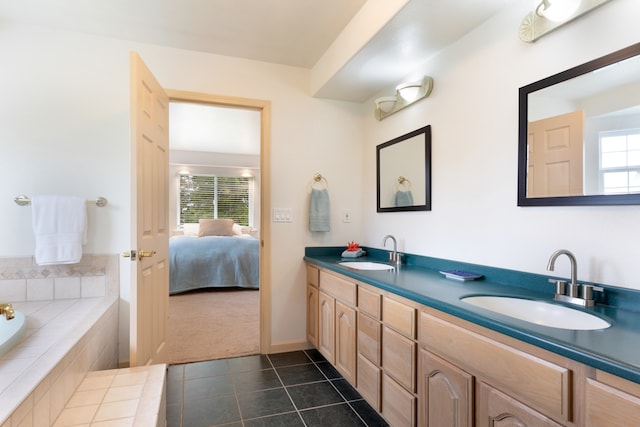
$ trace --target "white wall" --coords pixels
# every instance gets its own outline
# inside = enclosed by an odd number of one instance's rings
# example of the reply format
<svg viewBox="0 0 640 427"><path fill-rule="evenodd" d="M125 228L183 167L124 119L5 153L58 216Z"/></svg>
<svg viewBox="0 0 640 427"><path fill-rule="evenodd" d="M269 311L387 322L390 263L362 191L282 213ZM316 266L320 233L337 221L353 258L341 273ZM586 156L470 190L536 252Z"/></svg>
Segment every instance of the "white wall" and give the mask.
<svg viewBox="0 0 640 427"><path fill-rule="evenodd" d="M363 182L367 183L375 180L375 145L427 124L432 124L433 184L432 211L419 213L375 213L375 186L365 184L364 228L368 231L364 244L380 247L382 236L391 233L399 239L399 246L407 252L536 273L545 274L548 260L554 249L565 248L573 251L578 259L578 279L640 289L640 276L637 271L640 206L584 207L517 207L518 88L576 65L638 42L637 18L640 14L640 3L633 0L616 0L545 36L531 45L518 39L518 25L535 2L524 1L505 11L408 75L413 78L424 73L434 77L434 90L429 98L380 122L375 120L372 106L366 119L365 132L366 143ZM559 260L555 274L569 276L569 261ZM391 88L381 95L393 93Z"/></svg>
<svg viewBox="0 0 640 427"><path fill-rule="evenodd" d="M0 230L0 257L27 256L33 254L34 244L29 207L17 207L12 198L19 194L72 194L87 197L105 196L110 202L106 208L90 208L89 242L84 248L87 253L120 253L130 247L129 50L137 50L164 88L267 100L272 102L271 140L272 176L271 202L273 207L293 208L293 223L274 225L269 246L272 253L272 340L275 345L304 340L305 282L302 259L306 245L343 244L360 236L361 222L344 224L334 215L331 232L312 236L306 225L309 185L315 172L320 172L329 180L333 209L351 209L355 218L361 216L362 105L311 98L309 94L309 70L200 53L88 36L43 28L2 22L0 26L0 142L0 217L4 226ZM121 261L120 358L128 360L129 260Z"/></svg>

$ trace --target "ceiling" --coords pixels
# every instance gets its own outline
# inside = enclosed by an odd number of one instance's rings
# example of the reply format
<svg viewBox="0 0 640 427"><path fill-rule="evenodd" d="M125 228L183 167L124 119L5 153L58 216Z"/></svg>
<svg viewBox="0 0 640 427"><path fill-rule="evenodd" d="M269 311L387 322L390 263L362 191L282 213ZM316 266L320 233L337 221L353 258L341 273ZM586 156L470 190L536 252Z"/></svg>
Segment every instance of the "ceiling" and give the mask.
<svg viewBox="0 0 640 427"><path fill-rule="evenodd" d="M312 75L322 76L310 90L311 96L362 103L389 87L393 87L427 59L475 28L505 7L519 0L232 0L9 0L0 2L0 19L45 26L107 37L249 59L310 69Z"/></svg>
<svg viewBox="0 0 640 427"><path fill-rule="evenodd" d="M359 13L380 24L367 40L353 46L344 47L350 54L332 67L334 71L322 85L312 91L314 96L360 102L367 100L384 88L393 86L424 61L482 23L504 7L521 0L236 0L8 0L0 2L0 18L115 38L313 69L342 31L356 24L354 17ZM387 4L395 4L394 8L388 8Z"/></svg>

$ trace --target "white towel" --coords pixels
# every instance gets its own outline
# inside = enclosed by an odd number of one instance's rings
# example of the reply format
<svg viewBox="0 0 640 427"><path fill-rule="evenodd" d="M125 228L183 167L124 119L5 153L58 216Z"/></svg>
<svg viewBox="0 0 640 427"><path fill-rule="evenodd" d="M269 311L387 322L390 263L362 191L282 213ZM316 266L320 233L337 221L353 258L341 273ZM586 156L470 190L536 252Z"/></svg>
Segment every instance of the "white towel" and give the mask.
<svg viewBox="0 0 640 427"><path fill-rule="evenodd" d="M330 231L330 203L328 189L312 189L310 198L309 215L309 230L313 232L326 232Z"/></svg>
<svg viewBox="0 0 640 427"><path fill-rule="evenodd" d="M44 196L32 196L32 218L33 228L36 240L35 257L37 265L71 264L80 262L82 256L82 245L86 243L87 234L86 201L82 198L70 196L56 196L46 195Z"/></svg>

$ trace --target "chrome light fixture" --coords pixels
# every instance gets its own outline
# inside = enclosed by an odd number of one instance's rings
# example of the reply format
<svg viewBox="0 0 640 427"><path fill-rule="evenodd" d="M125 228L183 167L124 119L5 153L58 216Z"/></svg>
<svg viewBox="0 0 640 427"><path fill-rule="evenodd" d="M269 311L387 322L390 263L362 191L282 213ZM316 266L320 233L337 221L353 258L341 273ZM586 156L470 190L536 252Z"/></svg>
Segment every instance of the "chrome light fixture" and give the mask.
<svg viewBox="0 0 640 427"><path fill-rule="evenodd" d="M611 0L542 0L538 5L535 10L528 13L522 21L519 30L519 35L521 40L527 42L533 42L544 35L601 5Z"/></svg>
<svg viewBox="0 0 640 427"><path fill-rule="evenodd" d="M429 76L424 76L422 80L415 82L401 84L396 87L396 95L377 98L375 101L376 106L375 111L375 116L377 120L381 120L411 105L420 100L429 96L433 87L433 78Z"/></svg>

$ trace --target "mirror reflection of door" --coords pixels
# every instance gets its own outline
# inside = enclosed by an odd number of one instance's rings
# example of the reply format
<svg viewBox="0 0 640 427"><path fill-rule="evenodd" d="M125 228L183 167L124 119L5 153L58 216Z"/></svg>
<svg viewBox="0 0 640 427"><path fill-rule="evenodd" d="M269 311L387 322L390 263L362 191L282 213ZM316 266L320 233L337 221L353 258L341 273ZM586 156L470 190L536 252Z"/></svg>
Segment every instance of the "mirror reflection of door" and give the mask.
<svg viewBox="0 0 640 427"><path fill-rule="evenodd" d="M583 131L584 113L581 109L573 112L535 121L529 123L528 134L528 150L527 197L583 196Z"/></svg>

